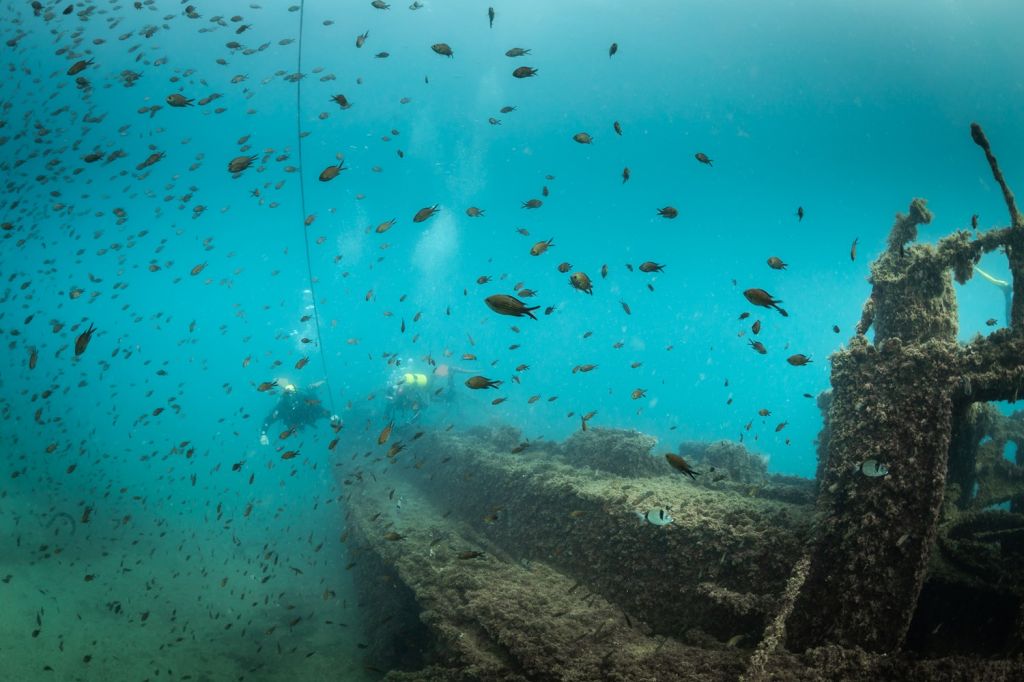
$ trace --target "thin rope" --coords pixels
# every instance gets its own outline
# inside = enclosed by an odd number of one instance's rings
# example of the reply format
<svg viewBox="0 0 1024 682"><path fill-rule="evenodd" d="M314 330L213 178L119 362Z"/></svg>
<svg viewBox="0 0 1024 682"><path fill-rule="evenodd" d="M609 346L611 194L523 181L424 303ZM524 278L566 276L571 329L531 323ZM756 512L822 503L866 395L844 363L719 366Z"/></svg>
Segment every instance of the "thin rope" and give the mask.
<svg viewBox="0 0 1024 682"><path fill-rule="evenodd" d="M298 142L297 148L298 154L301 221L302 225L309 287L312 299L317 340L324 379L328 392L328 398L332 415L337 415L334 399L334 394L330 382L327 361L321 331L319 310L311 262L311 251L306 224L306 206L304 186L304 170L301 122L301 92L303 79L302 68L302 54L304 18L304 0L300 2L299 17L299 27L296 90L296 130Z"/></svg>

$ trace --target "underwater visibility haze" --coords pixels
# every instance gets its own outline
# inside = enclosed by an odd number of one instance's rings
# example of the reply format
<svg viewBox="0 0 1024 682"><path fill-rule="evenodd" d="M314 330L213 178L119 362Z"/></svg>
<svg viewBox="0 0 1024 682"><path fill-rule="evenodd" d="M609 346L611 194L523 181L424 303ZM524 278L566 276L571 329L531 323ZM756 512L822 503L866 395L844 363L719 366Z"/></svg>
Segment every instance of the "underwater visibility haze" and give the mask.
<svg viewBox="0 0 1024 682"><path fill-rule="evenodd" d="M1024 186L1022 5L1008 0L711 2L347 1L0 0L0 171L0 330L7 342L0 368L0 666L9 680L563 680L1006 679L1024 672L1024 421L1013 405L1024 382L1024 228L1011 191Z"/></svg>

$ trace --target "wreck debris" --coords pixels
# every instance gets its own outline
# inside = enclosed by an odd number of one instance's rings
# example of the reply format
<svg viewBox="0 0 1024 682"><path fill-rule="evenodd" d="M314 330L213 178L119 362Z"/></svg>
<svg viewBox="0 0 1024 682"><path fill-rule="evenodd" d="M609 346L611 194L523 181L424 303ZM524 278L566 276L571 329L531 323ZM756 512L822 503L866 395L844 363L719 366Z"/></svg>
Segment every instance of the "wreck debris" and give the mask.
<svg viewBox="0 0 1024 682"><path fill-rule="evenodd" d="M793 652L832 644L883 653L898 650L906 641L942 521L947 475L951 469L962 476L970 468L958 461L953 437L976 401L1016 400L1024 378L1024 224L981 127L972 123L971 136L982 149L1003 192L1012 224L975 235L964 229L940 240L936 246L913 244L919 226L933 221L923 199L914 199L906 215L898 214L886 249L871 266L872 291L851 346L832 355L832 392L828 415L827 458L820 469L818 509L823 518L812 552L809 571L787 623L787 645ZM957 310L951 275L962 284L972 276L974 266L984 253L1001 248L1007 253L1014 282L1011 327L962 345L957 342ZM868 458L887 464L890 475L873 479L859 474L859 465ZM1005 597L1024 604L1024 590L1004 590ZM873 344L864 336L874 327Z"/></svg>
<svg viewBox="0 0 1024 682"><path fill-rule="evenodd" d="M568 464L563 445L541 441L524 454L508 455L508 445L523 437L512 428L491 428L425 435L414 447L435 455L419 466L391 470L390 481L374 480L352 490L348 530L350 551L360 556L352 575L376 614L364 624L368 642L366 666L392 670L385 679L396 682L462 682L466 680L603 679L636 682L653 679L746 680L890 679L947 680L952 676L1008 680L1019 662L1007 658L986 660L939 651L931 660L905 654L881 655L828 643L799 654L789 651L801 593L812 573L806 538L811 534L811 504L785 504L681 482L673 475L626 477ZM960 590L971 581L991 590L983 578L971 577L957 561L960 554L972 555L973 542L1015 544L1024 530L986 512L940 532L940 542L951 547L941 575L929 575L926 591ZM656 507L672 514L672 520L661 527L639 517ZM415 515L401 514L388 502L394 492ZM403 542L387 542L385 530L400 527ZM498 507L503 511L495 522L480 520L483 512ZM973 570L999 570L984 555ZM895 541L901 548L915 541L906 531ZM452 486L436 486L436 475L443 474ZM603 443L613 446L614 434L605 432ZM926 619L926 633L938 629ZM947 625L953 637L964 634Z"/></svg>

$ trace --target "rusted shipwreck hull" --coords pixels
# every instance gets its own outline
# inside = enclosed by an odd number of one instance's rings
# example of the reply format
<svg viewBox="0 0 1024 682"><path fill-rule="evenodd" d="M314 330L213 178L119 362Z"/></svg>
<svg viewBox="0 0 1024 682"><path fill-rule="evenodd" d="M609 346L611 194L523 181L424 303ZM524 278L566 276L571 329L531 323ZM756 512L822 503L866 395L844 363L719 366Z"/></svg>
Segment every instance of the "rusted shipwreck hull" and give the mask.
<svg viewBox="0 0 1024 682"><path fill-rule="evenodd" d="M370 660L378 668L395 668L387 680L757 680L785 675L789 679L877 679L878 675L949 680L948 671L960 670L965 681L978 671L978 663L966 658L914 661L909 657L878 656L825 644L795 655L780 648L786 630L780 614L793 599L807 568L807 547L815 531L812 483L767 479L758 484L722 482L697 485L648 455L642 434L600 430L512 455L517 436L501 431L472 433L425 436L385 473L351 486L349 525L355 577L363 599ZM583 466L579 458L609 450L636 463L634 476ZM656 507L669 507L674 521L658 528L637 515ZM1009 661L988 661L981 666L998 680L1013 669Z"/></svg>
<svg viewBox="0 0 1024 682"><path fill-rule="evenodd" d="M871 266L872 291L855 338L832 358L832 390L818 398L824 414L816 482L768 478L736 444L686 444L684 455L731 466L727 476L689 481L649 454L654 441L638 433L596 430L524 449L512 429L426 435L377 475L364 475L349 497L350 550L357 554L356 577L364 598L373 665L389 669L387 680L878 680L1024 680L1024 413L1003 417L987 401L1017 401L1024 389L1024 222L981 128L973 124L972 139L982 149L1010 210L1010 226L978 233L961 230L932 245L916 244L918 228L933 218L920 198L895 220L886 250ZM1012 297L1006 328L964 344L957 341L957 306L952 281L967 282L982 254L998 249L1007 254L1013 282L999 283ZM642 516L657 507L668 509L674 521L658 527ZM1005 443L1019 445L1014 462L1002 457ZM869 475L868 460L889 470L887 475Z"/></svg>

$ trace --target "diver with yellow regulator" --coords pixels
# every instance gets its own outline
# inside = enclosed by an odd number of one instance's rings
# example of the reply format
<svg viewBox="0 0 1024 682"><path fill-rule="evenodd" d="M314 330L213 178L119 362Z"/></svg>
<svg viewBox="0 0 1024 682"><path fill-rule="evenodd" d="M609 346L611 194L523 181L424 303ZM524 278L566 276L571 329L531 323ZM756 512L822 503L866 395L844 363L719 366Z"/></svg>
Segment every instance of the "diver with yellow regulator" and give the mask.
<svg viewBox="0 0 1024 682"><path fill-rule="evenodd" d="M396 369L389 382L387 419L394 422L397 416L404 417L407 424L417 421L426 409L434 402L450 402L454 396L454 374L473 374L473 371L454 367L446 364L437 365L430 376L415 370L413 361L410 357L404 364L404 368Z"/></svg>

